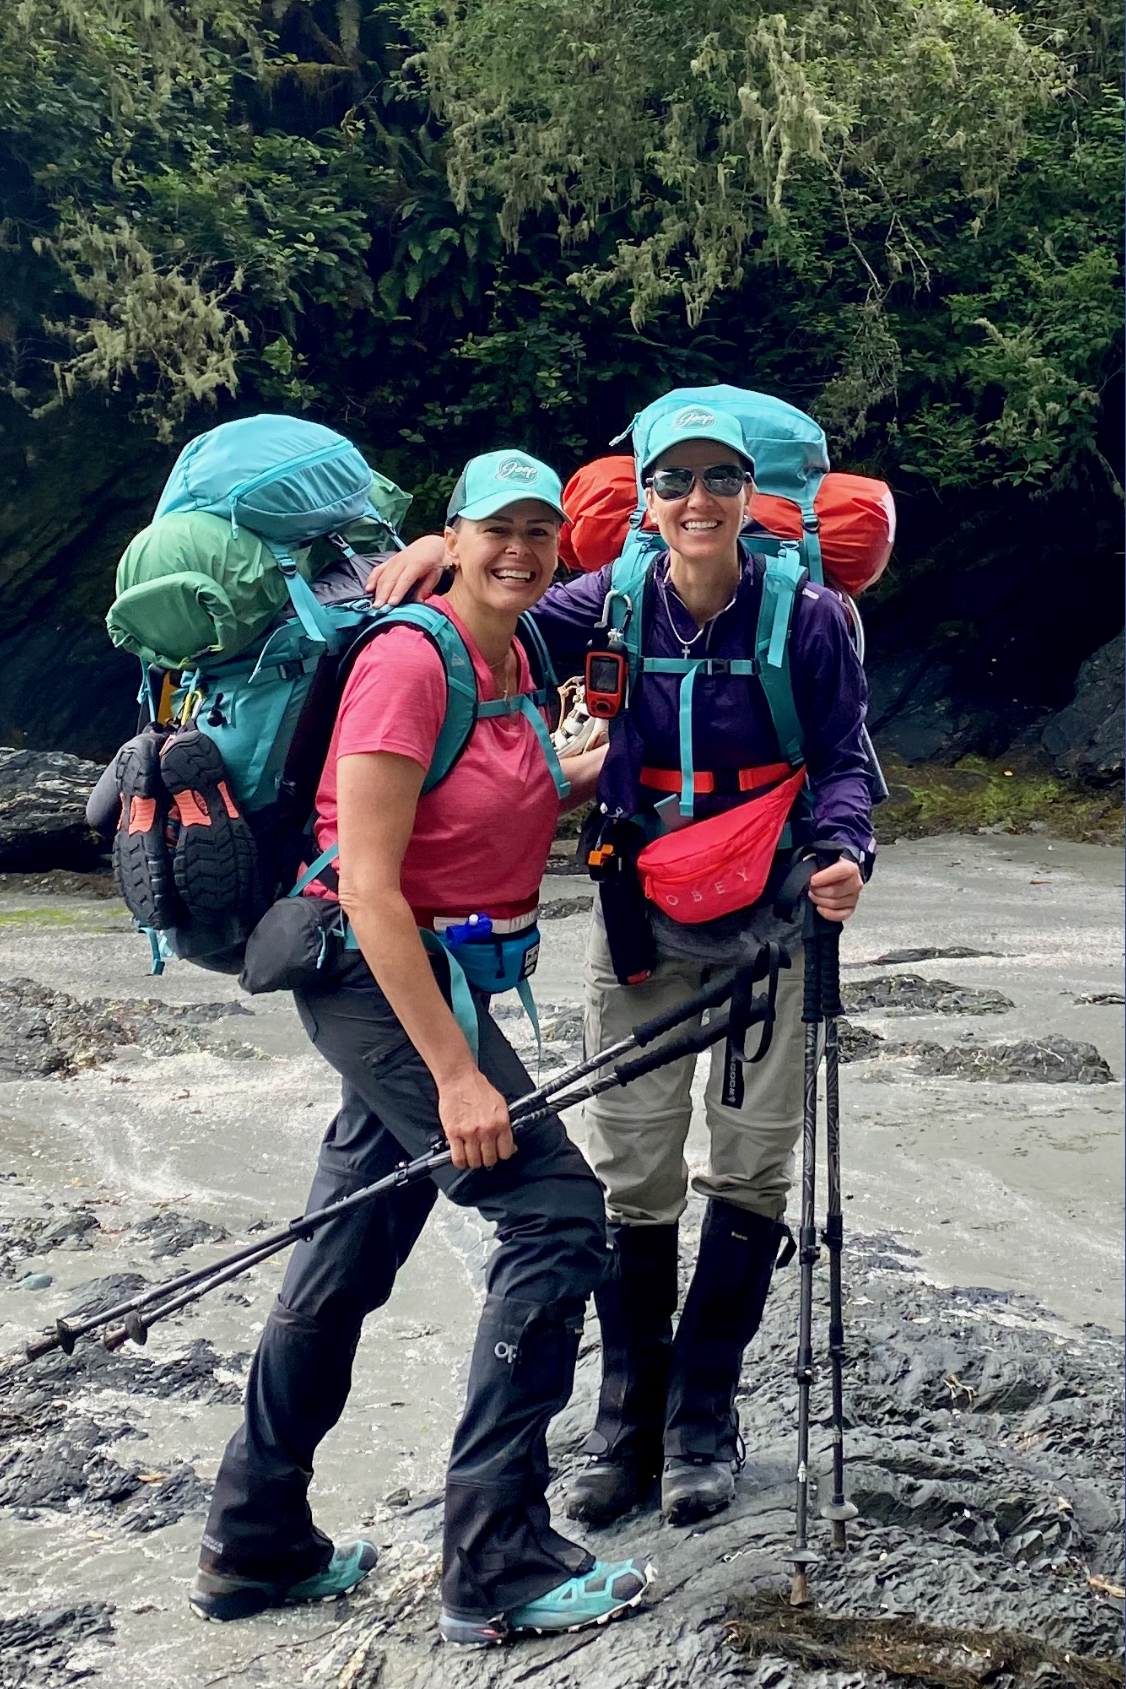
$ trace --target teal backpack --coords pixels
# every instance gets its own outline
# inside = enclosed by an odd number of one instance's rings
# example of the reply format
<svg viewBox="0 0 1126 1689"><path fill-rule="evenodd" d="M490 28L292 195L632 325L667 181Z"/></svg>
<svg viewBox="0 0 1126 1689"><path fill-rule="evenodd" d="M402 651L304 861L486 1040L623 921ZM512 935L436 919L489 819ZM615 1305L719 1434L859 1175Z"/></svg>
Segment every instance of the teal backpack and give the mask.
<svg viewBox="0 0 1126 1689"><path fill-rule="evenodd" d="M453 769L480 718L501 713L524 713L538 734L558 786L562 779L539 708L556 700L556 682L542 637L529 617L519 629L536 681L533 691L502 701L479 702L471 657L450 618L422 604L378 609L362 593L369 560L357 556L347 536L359 542L377 535L401 545L391 523L409 504L409 496L374 474L353 443L321 425L289 417L264 415L223 424L185 446L159 500L152 531L167 517L199 512L255 534L277 561L289 601L260 634L228 655L222 642L196 656L171 690L160 668L145 664L140 703L151 724L158 722L160 691L167 691L172 720L209 736L222 756L231 795L253 832L264 907L293 887L300 866L315 854L309 830L315 797L345 683L358 656L376 635L395 625L415 625L431 641L442 659L448 684L447 712L422 792L431 791ZM170 954L222 972L239 973L246 939L258 916L252 911L236 920L188 918L160 933L147 929L156 972ZM310 546L321 571L311 581L297 564ZM149 584L178 583L183 577L171 573ZM335 562L322 565L327 535ZM130 630L144 649L142 625Z"/></svg>
<svg viewBox="0 0 1126 1689"><path fill-rule="evenodd" d="M154 523L165 515L194 511L227 518L236 539L242 525L263 540L276 557L296 614L312 641L328 645L333 635L332 623L323 616L293 554L321 536L339 531L360 517L381 516L371 499L373 473L357 447L343 436L320 424L283 415L264 414L223 424L187 443L174 465L154 512Z"/></svg>
<svg viewBox="0 0 1126 1689"><path fill-rule="evenodd" d="M721 384L673 390L638 413L614 445L632 432L636 464L643 463L655 423L671 413L693 405L737 415L755 463L755 484L760 490L800 505L804 534L800 541L781 540L765 534L752 536L753 551L767 559L753 658L725 663L725 673L757 676L764 690L783 758L795 769L803 760L802 734L790 677L789 638L796 595L806 578L823 581L814 499L830 466L824 433L811 418L782 400L760 393ZM608 645L627 656L631 687L645 671L682 675L679 706L681 790L678 810L685 819L693 814L692 696L696 675L710 658L646 658L641 654L643 597L652 562L665 547L659 535L640 528L646 507L638 468L638 502L622 554L613 566L604 619Z"/></svg>

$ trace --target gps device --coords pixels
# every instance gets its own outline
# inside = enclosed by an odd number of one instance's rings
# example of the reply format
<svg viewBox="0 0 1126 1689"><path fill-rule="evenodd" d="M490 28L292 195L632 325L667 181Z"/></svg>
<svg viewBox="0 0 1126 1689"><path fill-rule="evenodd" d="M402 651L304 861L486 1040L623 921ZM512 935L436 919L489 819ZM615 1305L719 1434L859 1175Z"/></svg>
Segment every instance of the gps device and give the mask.
<svg viewBox="0 0 1126 1689"><path fill-rule="evenodd" d="M584 681L586 708L591 716L600 719L612 719L620 713L624 705L628 674L628 660L624 653L603 650L590 652L586 655Z"/></svg>

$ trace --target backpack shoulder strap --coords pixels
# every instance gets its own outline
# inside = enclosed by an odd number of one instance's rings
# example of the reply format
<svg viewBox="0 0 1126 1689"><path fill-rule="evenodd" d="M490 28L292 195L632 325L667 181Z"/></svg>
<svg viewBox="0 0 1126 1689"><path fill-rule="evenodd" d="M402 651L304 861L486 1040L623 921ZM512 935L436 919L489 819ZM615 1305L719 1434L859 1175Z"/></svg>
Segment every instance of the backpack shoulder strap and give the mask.
<svg viewBox="0 0 1126 1689"><path fill-rule="evenodd" d="M558 713L558 681L546 643L534 617L524 612L519 619L517 632L527 654L534 684L533 702L540 707Z"/></svg>
<svg viewBox="0 0 1126 1689"><path fill-rule="evenodd" d="M784 545L776 557L768 557L762 583L762 594L755 636L755 652L759 678L763 687L782 754L795 768L803 761L803 735L793 696L789 653L790 633L797 594L808 575L795 545Z"/></svg>
<svg viewBox="0 0 1126 1689"><path fill-rule="evenodd" d="M654 556L662 544L656 535L656 547L646 543L648 537L636 530L631 532L622 555L612 564L610 592L607 597L604 619L612 643L619 643L624 647L629 665L631 684L635 682L639 673L643 636L643 614L644 598Z"/></svg>
<svg viewBox="0 0 1126 1689"><path fill-rule="evenodd" d="M428 793L447 776L464 750L477 720L478 696L476 677L471 657L451 618L428 605L406 604L379 611L348 652L347 666L349 670L359 652L377 635L397 625L413 626L423 632L435 647L442 660L447 683L447 706L430 766L422 785L422 794Z"/></svg>

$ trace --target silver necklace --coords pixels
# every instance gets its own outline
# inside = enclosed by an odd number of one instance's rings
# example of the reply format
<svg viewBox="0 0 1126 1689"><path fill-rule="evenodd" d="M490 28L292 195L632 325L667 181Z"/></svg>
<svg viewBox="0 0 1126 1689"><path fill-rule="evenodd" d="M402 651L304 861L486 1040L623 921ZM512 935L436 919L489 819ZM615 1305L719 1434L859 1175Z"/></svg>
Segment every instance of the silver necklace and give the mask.
<svg viewBox="0 0 1126 1689"><path fill-rule="evenodd" d="M733 606L736 600L738 588L726 605L700 627L696 631L691 637L684 636L674 621L669 600L669 585L667 578L661 581L661 594L667 620L674 637L682 646L682 659L688 659L692 653L691 648L710 628L715 620Z"/></svg>

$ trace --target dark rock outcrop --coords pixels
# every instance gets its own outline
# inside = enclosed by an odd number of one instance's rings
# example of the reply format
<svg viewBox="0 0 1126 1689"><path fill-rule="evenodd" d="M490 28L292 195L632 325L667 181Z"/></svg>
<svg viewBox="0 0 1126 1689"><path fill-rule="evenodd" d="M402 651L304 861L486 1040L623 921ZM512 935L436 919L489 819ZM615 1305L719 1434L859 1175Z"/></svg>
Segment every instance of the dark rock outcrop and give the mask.
<svg viewBox="0 0 1126 1689"><path fill-rule="evenodd" d="M926 978L913 974L880 975L867 980L842 985L842 999L846 1011L853 1013L880 1011L885 1013L904 1014L934 1012L954 1014L1000 1014L1013 1008L1013 1002L998 990L962 986L937 978Z"/></svg>
<svg viewBox="0 0 1126 1689"><path fill-rule="evenodd" d="M36 872L54 869L84 870L97 866L106 848L91 831L85 819L86 800L102 771L97 765L65 753L0 747L0 870L8 872Z"/></svg>
<svg viewBox="0 0 1126 1689"><path fill-rule="evenodd" d="M1056 768L1063 774L1095 782L1107 782L1123 776L1126 733L1126 634L1121 633L1086 660L1079 670L1074 700L1050 719L1041 734L1041 743Z"/></svg>
<svg viewBox="0 0 1126 1689"><path fill-rule="evenodd" d="M950 1077L1006 1083L1066 1083L1087 1085L1113 1083L1115 1076L1095 1045L1052 1034L1040 1039L1027 1039L1012 1043L966 1042L950 1047L928 1042L884 1046L883 1054L902 1054L911 1058L916 1072L937 1077Z"/></svg>
<svg viewBox="0 0 1126 1689"><path fill-rule="evenodd" d="M111 1617L114 1607L101 1601L68 1607L44 1609L0 1619L0 1689L60 1689L89 1679L91 1672L85 1668L71 1669L71 1660L76 1650L90 1638L108 1641L114 1632Z"/></svg>
<svg viewBox="0 0 1126 1689"><path fill-rule="evenodd" d="M25 1078L67 1077L79 1070L109 1061L118 1047L139 1044L158 1056L205 1048L203 1041L189 1028L249 1012L236 1002L172 1005L154 999L116 1001L97 997L85 1002L27 979L0 981L0 1081Z"/></svg>
<svg viewBox="0 0 1126 1689"><path fill-rule="evenodd" d="M1040 1039L1027 1039L1009 1043L977 1040L971 1037L952 1047L932 1041L892 1041L867 1028L855 1026L843 1019L838 1022L841 1061L846 1062L874 1058L907 1060L915 1073L927 1076L1002 1083L1061 1083L1091 1085L1115 1082L1114 1072L1094 1045L1052 1034Z"/></svg>
<svg viewBox="0 0 1126 1689"><path fill-rule="evenodd" d="M201 1219L192 1219L168 1208L140 1222L132 1228L132 1235L152 1243L151 1259L158 1260L173 1257L200 1243L224 1241L230 1234L225 1228Z"/></svg>

